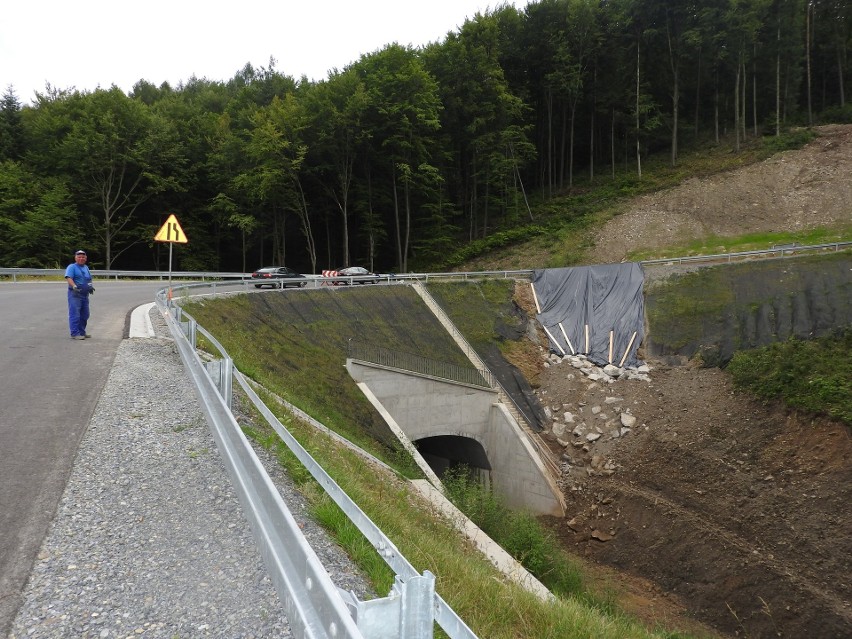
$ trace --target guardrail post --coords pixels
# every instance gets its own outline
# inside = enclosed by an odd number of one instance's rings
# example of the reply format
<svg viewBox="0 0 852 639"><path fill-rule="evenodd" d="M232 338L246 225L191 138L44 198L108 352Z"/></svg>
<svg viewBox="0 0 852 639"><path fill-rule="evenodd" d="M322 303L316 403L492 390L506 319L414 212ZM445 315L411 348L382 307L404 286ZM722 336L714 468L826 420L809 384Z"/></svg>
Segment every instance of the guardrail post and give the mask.
<svg viewBox="0 0 852 639"><path fill-rule="evenodd" d="M426 570L422 576L413 576L403 581L398 574L388 597L360 602L352 592L340 592L358 628L366 639L432 639L434 635L434 575Z"/></svg>
<svg viewBox="0 0 852 639"><path fill-rule="evenodd" d="M196 349L197 322L191 317L188 321L185 322L178 319L179 324L183 332L193 349Z"/></svg>
<svg viewBox="0 0 852 639"><path fill-rule="evenodd" d="M232 407L233 369L233 360L229 358L205 362L204 366L208 375L216 386L230 412Z"/></svg>

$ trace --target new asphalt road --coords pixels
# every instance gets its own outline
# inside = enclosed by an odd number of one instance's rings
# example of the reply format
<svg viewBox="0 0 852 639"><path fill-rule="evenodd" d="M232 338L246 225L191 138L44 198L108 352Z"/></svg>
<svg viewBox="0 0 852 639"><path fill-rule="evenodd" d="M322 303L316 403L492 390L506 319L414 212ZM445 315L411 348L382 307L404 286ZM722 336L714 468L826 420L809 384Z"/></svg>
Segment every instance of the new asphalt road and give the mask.
<svg viewBox="0 0 852 639"><path fill-rule="evenodd" d="M95 281L96 292L91 299L91 318L87 327L92 339L71 341L67 319L66 284L61 282L0 282L0 443L0 637L6 636L21 601L21 593L64 488L80 443L106 381L119 344L127 335L130 313L137 306L154 301L156 291L165 285L161 282L138 283Z"/></svg>

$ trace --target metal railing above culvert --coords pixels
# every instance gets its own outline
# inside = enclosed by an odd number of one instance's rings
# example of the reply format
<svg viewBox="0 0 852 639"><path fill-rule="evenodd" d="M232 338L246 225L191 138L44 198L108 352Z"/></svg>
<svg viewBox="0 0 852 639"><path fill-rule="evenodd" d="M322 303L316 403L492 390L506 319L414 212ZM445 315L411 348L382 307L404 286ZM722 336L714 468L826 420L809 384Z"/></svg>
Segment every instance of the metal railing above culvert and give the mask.
<svg viewBox="0 0 852 639"><path fill-rule="evenodd" d="M497 383L492 373L487 370L478 370L472 367L467 367L452 363L428 358L418 355L361 343L350 339L347 346L347 358L359 360L378 365L407 371L431 377L487 388L496 389Z"/></svg>

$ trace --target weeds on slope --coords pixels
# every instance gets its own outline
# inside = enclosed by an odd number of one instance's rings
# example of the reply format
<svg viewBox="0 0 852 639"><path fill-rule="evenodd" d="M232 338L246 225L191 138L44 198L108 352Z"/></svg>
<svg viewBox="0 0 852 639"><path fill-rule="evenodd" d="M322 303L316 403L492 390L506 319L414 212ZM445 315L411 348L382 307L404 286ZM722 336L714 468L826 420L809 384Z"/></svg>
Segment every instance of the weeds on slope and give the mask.
<svg viewBox="0 0 852 639"><path fill-rule="evenodd" d="M852 349L852 325L832 335L810 340L791 339L753 350L736 352L727 369L732 374L735 384L766 400L780 400L790 407L820 415L826 415L852 426L852 358L848 355Z"/></svg>

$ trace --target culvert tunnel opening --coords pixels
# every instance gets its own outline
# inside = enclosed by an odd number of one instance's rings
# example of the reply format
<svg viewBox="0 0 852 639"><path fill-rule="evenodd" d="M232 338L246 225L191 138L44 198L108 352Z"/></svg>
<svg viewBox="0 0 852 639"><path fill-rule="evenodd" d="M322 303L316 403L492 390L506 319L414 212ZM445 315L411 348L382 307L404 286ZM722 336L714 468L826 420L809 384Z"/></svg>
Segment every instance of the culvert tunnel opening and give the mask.
<svg viewBox="0 0 852 639"><path fill-rule="evenodd" d="M469 437L450 435L423 438L414 442L418 451L439 478L442 478L447 471L462 466L469 468L473 476L487 476L492 467L488 459L484 448L479 442Z"/></svg>

